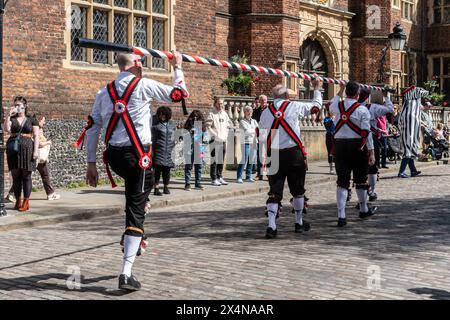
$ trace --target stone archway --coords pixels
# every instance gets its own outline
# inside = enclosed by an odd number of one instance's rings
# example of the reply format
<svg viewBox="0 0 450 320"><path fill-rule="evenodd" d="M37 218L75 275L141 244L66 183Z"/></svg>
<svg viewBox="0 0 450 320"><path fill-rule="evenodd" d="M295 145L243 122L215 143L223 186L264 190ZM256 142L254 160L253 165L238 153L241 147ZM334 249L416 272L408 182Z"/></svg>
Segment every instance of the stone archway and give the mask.
<svg viewBox="0 0 450 320"><path fill-rule="evenodd" d="M319 30L312 28L303 33L303 35L300 40L300 54L302 57L302 48L304 48L304 44L315 43L317 47L321 49L323 53L324 57L323 61L326 61L326 76L331 77L340 77L341 73L341 65L338 51L334 42L332 38L328 33L323 30ZM326 90L329 95L331 95L335 92L333 86L327 86Z"/></svg>

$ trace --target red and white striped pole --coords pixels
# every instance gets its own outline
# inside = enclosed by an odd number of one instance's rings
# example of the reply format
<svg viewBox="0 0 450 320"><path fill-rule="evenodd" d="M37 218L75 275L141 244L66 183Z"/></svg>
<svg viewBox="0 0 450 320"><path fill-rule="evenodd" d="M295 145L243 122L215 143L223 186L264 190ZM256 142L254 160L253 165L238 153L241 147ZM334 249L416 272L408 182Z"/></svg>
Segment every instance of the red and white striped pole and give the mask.
<svg viewBox="0 0 450 320"><path fill-rule="evenodd" d="M304 79L309 81L317 77L318 78L325 83L332 84L346 84L348 81L326 77L322 77L315 74L313 75L301 72L294 72L286 70L277 69L239 63L197 56L182 54L183 61L187 62L220 67L237 70L252 72L262 73L275 76L280 76ZM79 47L119 52L134 53L143 56L149 56L171 60L174 55L170 52L152 49L138 47L134 47L103 41L82 38L78 38L75 42ZM365 89L382 91L383 88L375 86L363 84L359 85Z"/></svg>

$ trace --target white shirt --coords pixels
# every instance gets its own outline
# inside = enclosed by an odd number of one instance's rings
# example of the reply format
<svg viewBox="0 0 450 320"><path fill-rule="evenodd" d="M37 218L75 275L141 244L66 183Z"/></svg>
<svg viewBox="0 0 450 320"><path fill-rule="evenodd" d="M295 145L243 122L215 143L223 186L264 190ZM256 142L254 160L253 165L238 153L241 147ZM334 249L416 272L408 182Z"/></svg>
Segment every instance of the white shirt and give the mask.
<svg viewBox="0 0 450 320"><path fill-rule="evenodd" d="M370 128L371 115L368 109L364 105L360 105L350 116L350 120L357 126L363 130L367 130L369 133L367 140L368 150L374 150L372 134ZM344 124L335 134L335 139L356 139L361 138L361 136ZM335 126L340 119L340 111L339 109L340 97L336 96L331 100L330 111L334 115L333 119ZM354 99L344 98L344 108L346 111L353 105L358 101Z"/></svg>
<svg viewBox="0 0 450 320"><path fill-rule="evenodd" d="M139 137L143 145L147 145L152 143L151 134L151 104L153 100L170 103L172 101L170 95L175 85L184 91L185 98L188 96L183 73L181 70L176 69L173 86L166 85L150 79L143 78L138 84L134 91L128 104L128 110ZM110 119L113 113L113 104L106 87L103 87L97 94L91 115L94 121L94 125L86 133L87 157L87 162L96 162L96 154L99 136L101 130L103 127L103 140ZM109 140L109 144L117 147L128 146L132 145L126 130L121 120L119 120ZM115 86L120 97L134 76L132 73L124 71L120 73L115 81Z"/></svg>
<svg viewBox="0 0 450 320"><path fill-rule="evenodd" d="M389 97L388 95L385 99L385 102L384 106L379 104L371 103L370 106L369 110L371 117L371 122L370 120L371 125L373 128L377 128L377 126L376 119L390 113L394 114L394 106Z"/></svg>
<svg viewBox="0 0 450 320"><path fill-rule="evenodd" d="M241 132L243 135L243 137L241 137L241 143L248 144L252 144L257 141L255 140L256 136L256 130L258 127L258 122L254 119L247 120L245 117L244 119L240 120L240 126Z"/></svg>
<svg viewBox="0 0 450 320"><path fill-rule="evenodd" d="M208 119L212 121L212 125L210 129L209 128L209 133L211 138L218 142L226 142L228 138L229 130L231 128L233 128L233 124L228 115L226 111L222 110L219 112L215 110L209 113Z"/></svg>
<svg viewBox="0 0 450 320"><path fill-rule="evenodd" d="M321 92L315 89L314 93L314 97L313 101L309 103L293 101L290 103L285 112L284 119L289 125L301 140L300 131L299 118L307 116L311 113L311 108L316 107L321 108L323 100ZM297 146L294 140L289 136L280 124L273 137L271 145L272 149L285 149ZM274 121L274 118L269 108L265 108L261 115L259 126L260 128L260 138L266 141L270 133L271 128ZM274 106L276 110L280 109L282 105L286 100L278 99L274 99Z"/></svg>

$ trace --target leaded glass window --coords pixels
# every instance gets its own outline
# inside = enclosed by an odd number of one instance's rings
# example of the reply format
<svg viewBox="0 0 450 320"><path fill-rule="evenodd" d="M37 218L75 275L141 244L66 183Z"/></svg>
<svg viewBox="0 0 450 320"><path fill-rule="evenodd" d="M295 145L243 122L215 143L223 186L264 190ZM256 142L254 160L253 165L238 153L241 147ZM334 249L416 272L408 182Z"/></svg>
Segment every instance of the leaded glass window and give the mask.
<svg viewBox="0 0 450 320"><path fill-rule="evenodd" d="M86 49L76 46L74 42L78 38L85 38L87 33L87 23L86 19L87 9L83 7L75 6L75 4L72 8L71 15L71 59L74 61L86 61Z"/></svg>
<svg viewBox="0 0 450 320"><path fill-rule="evenodd" d="M152 38L152 48L158 50L163 50L164 48L164 21L159 19L153 19ZM164 60L160 58L153 58L153 60L152 64L153 68L164 68L165 66Z"/></svg>
<svg viewBox="0 0 450 320"><path fill-rule="evenodd" d="M93 16L93 39L97 40L108 41L108 16L106 11L95 10ZM94 49L93 52L93 63L105 63L106 65L108 59L106 51Z"/></svg>

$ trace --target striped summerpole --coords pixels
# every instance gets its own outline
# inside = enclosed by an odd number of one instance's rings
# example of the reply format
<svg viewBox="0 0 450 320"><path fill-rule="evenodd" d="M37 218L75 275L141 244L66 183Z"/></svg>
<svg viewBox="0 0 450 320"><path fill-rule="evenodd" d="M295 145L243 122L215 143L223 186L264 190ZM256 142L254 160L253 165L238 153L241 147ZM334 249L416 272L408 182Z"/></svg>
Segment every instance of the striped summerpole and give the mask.
<svg viewBox="0 0 450 320"><path fill-rule="evenodd" d="M309 74L301 72L293 72L288 70L284 70L244 64L222 60L215 59L192 55L182 54L183 61L186 62L226 68L236 70L260 73L269 75L289 77L303 79L309 81L315 78L318 78L325 83L338 85L347 83L348 81L326 77L322 77L315 74ZM117 52L133 53L142 56L150 56L169 60L173 59L173 54L170 52L131 46L96 40L83 38L78 38L74 43L80 47ZM359 85L365 89L382 91L383 88L375 86L363 84Z"/></svg>

